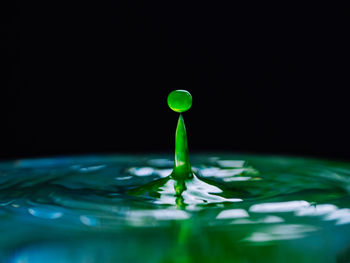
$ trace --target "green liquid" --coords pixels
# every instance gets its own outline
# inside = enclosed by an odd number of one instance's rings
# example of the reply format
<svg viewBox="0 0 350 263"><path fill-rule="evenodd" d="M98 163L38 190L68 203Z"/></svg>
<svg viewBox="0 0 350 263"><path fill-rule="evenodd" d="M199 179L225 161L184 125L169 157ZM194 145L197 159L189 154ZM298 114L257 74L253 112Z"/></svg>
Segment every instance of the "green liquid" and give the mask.
<svg viewBox="0 0 350 263"><path fill-rule="evenodd" d="M173 91L169 94L167 99L168 105L173 111L180 113L189 110L192 105L192 97L190 93L188 91L184 90L176 90L174 91Z"/></svg>
<svg viewBox="0 0 350 263"><path fill-rule="evenodd" d="M350 262L350 164L323 160L290 157L225 154L192 154L190 163L184 119L180 114L175 135L175 160L169 155L122 155L69 157L23 160L0 163L0 262L52 263L109 262L210 263L214 262L257 263L327 263L332 262L343 263ZM176 112L182 113L191 107L192 98L187 91L175 91L168 99L169 106Z"/></svg>
<svg viewBox="0 0 350 263"><path fill-rule="evenodd" d="M174 168L171 177L177 180L184 180L189 179L193 177L190 163L189 158L189 153L187 141L187 135L184 120L181 114L180 114L177 125L175 136L175 159ZM192 97L188 91L182 90L175 90L168 95L168 99L167 101L170 108L176 112L180 113L186 111L191 107L192 103Z"/></svg>
<svg viewBox="0 0 350 263"><path fill-rule="evenodd" d="M188 91L182 90L175 90L169 94L167 101L170 108L174 111L180 113L177 124L175 135L175 151L174 166L173 170L169 176L163 179L157 180L149 184L136 188L129 192L132 195L143 195L147 193L152 196L157 196L161 197L162 190L168 187L167 184L172 183L175 191L174 195L176 198L174 203L179 208L185 208L186 206L185 200L182 195L187 189L186 183L193 182L194 174L192 170L189 158L189 154L186 129L183 117L181 113L189 110L192 105L192 96ZM196 178L195 184L200 180Z"/></svg>
<svg viewBox="0 0 350 263"><path fill-rule="evenodd" d="M187 142L187 137L185 125L182 115L180 115L178 121L175 138L175 159L173 173L172 171L171 177L175 179L176 180L185 180L189 179L193 177L192 171L189 159L189 152Z"/></svg>
<svg viewBox="0 0 350 263"><path fill-rule="evenodd" d="M0 262L52 263L107 262L198 262L205 263L218 262L311 263L348 262L350 238L350 164L320 160L275 156L258 156L215 153L217 154L191 154L192 169L197 173L192 179L185 180L187 189L178 197L174 189L176 181L169 176L173 168L173 155L135 155L89 156L23 160L0 164ZM129 194L136 189L141 190L135 195Z"/></svg>
<svg viewBox="0 0 350 263"><path fill-rule="evenodd" d="M174 168L170 176L172 178L176 180L175 185L174 183L175 195L177 196L176 201L177 207L184 208L185 206L184 200L182 194L186 189L186 180L193 178L193 174L190 163L189 158L189 153L187 141L187 135L184 120L181 114L180 114L177 125L175 136L175 155ZM176 112L182 112L187 111L191 107L192 103L192 97L189 92L182 90L178 90L170 93L167 101L170 108Z"/></svg>

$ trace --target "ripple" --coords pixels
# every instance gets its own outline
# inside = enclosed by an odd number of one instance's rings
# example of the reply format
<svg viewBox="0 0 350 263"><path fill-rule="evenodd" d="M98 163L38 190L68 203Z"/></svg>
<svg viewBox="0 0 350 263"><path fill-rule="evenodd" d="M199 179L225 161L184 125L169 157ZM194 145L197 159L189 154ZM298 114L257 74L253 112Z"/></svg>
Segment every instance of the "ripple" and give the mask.
<svg viewBox="0 0 350 263"><path fill-rule="evenodd" d="M310 203L309 203L305 201L288 201L286 202L265 203L260 204L256 204L250 207L249 211L251 212L260 213L271 213L286 212L290 212L297 211L297 210L310 207Z"/></svg>
<svg viewBox="0 0 350 263"><path fill-rule="evenodd" d="M350 204L349 194L350 184L350 164L302 158L264 157L225 155L192 155L192 165L195 175L193 179L186 182L186 188L181 198L176 195L174 181L169 178L173 163L170 158L150 156L100 156L25 160L1 165L0 204L0 248L11 241L11 245L22 244L34 240L48 240L53 237L59 237L63 240L90 237L98 233L103 237L116 235L114 241L122 236L125 240L135 233L154 241L155 236L164 234L176 236L175 243L180 246L192 238L215 245L213 240L219 244L223 240L253 245L270 244L274 242L311 238L324 240L316 235L324 234L328 240L340 243L346 239L341 234L350 235ZM168 238L161 237L158 245L168 242ZM201 237L195 236L201 232ZM209 235L207 240L203 235ZM150 233L147 229L154 229Z"/></svg>
<svg viewBox="0 0 350 263"><path fill-rule="evenodd" d="M249 242L254 242L252 243L259 242L257 243L266 242L284 240L300 239L300 238L304 237L308 233L313 232L318 230L318 228L308 225L288 224L284 224L286 225L278 225L266 228L264 232L256 232L252 233L249 237L245 238L244 241Z"/></svg>
<svg viewBox="0 0 350 263"><path fill-rule="evenodd" d="M240 218L244 218L249 217L249 214L243 209L227 209L229 210L224 210L222 211L217 215L216 219L225 219Z"/></svg>

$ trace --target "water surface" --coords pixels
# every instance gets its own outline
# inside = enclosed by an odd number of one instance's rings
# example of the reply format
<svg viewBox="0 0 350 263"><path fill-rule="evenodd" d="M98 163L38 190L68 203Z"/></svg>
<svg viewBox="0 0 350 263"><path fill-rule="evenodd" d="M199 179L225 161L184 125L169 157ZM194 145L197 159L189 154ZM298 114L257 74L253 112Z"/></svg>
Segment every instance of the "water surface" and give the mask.
<svg viewBox="0 0 350 263"><path fill-rule="evenodd" d="M350 262L350 164L322 160L287 157L222 154L192 154L191 163L196 176L187 183L181 199L175 195L175 182L168 178L174 165L172 155L125 155L66 157L41 159L30 159L0 163L0 262L32 263L49 262L55 263L84 262L302 262Z"/></svg>

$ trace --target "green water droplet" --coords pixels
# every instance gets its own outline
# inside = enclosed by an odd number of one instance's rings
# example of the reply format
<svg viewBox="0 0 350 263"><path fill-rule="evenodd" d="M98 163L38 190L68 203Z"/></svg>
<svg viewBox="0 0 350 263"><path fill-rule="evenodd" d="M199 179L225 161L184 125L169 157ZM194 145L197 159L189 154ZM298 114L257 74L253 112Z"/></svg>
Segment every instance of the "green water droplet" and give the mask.
<svg viewBox="0 0 350 263"><path fill-rule="evenodd" d="M189 179L193 177L191 166L189 160L189 154L187 140L187 135L184 120L181 114L180 114L177 125L175 136L175 162L173 171L171 175L175 180L184 180ZM186 111L191 107L192 103L192 98L189 92L184 90L175 90L169 94L168 99L168 104L170 108L177 112L182 112ZM178 184L176 191L179 196L185 188L184 184Z"/></svg>
<svg viewBox="0 0 350 263"><path fill-rule="evenodd" d="M181 114L180 114L177 125L175 136L175 161L174 168L172 173L172 177L175 179L188 179L192 177L192 172L190 163L189 158L189 153L187 141L187 135L184 120Z"/></svg>
<svg viewBox="0 0 350 263"><path fill-rule="evenodd" d="M172 91L168 96L167 101L168 105L173 111L181 113L182 112L184 112L190 109L192 105L192 97L190 93L188 91L184 90L174 90L176 91Z"/></svg>
<svg viewBox="0 0 350 263"><path fill-rule="evenodd" d="M194 179L195 177L190 164L189 157L189 153L187 141L187 135L184 120L182 114L180 114L178 119L175 136L175 158L173 171L168 177L159 179L146 185L130 190L129 193L133 195L141 195L147 193L151 196L160 198L160 188L166 184L170 180L175 180L174 187L176 199L175 201L178 208L183 209L186 207L182 193L187 190L186 184L190 179ZM192 99L190 93L184 90L177 90L170 93L168 97L168 101L169 107L178 112L182 112L187 110L191 107Z"/></svg>

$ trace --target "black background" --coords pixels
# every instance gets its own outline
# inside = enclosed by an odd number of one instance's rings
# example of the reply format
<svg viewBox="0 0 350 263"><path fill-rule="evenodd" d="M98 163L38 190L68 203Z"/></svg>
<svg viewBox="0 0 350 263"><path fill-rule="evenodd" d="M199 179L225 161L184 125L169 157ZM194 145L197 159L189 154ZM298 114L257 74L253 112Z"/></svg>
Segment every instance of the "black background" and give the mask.
<svg viewBox="0 0 350 263"><path fill-rule="evenodd" d="M110 152L155 152L172 151L177 115L168 108L165 97L174 89L188 89L193 97L193 106L184 116L187 125L190 151L223 151L303 155L350 160L349 96L345 90L349 88L348 31L346 7L318 4L302 5L234 4L226 5L215 2L181 3L176 1L146 2L123 1L87 3L51 1L43 2L10 1L10 6L1 9L2 64L1 85L1 120L0 157L4 159L34 156Z"/></svg>

